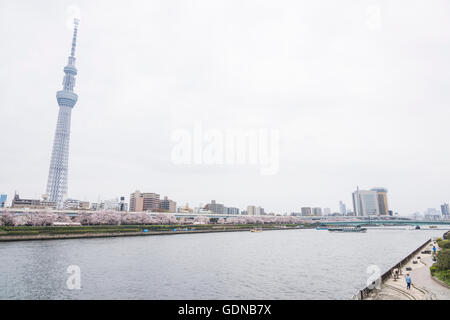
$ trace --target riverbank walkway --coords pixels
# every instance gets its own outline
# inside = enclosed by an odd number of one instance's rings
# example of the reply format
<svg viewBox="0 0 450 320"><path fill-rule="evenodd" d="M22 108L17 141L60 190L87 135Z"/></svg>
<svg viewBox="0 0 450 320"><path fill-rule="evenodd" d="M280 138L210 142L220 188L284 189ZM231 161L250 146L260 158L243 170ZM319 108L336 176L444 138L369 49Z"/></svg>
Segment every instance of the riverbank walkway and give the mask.
<svg viewBox="0 0 450 320"><path fill-rule="evenodd" d="M447 287L439 283L432 278L429 268L434 263L432 259L432 254L423 254L419 252L412 258L401 268L399 278L395 281L393 276L389 278L381 285L381 289L373 290L366 299L369 300L450 300L450 288ZM406 285L405 276L409 273L412 280L411 290L407 290ZM422 250L432 250L433 242ZM412 268L407 272L406 268ZM418 263L413 263L414 260Z"/></svg>

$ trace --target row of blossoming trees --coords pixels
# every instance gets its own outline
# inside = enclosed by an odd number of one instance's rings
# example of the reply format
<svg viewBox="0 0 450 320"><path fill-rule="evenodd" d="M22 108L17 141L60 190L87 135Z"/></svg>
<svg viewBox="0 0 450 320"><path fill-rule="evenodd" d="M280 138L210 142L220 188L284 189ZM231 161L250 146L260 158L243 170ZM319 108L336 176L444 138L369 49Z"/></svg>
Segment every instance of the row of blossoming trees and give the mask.
<svg viewBox="0 0 450 320"><path fill-rule="evenodd" d="M10 213L4 213L0 215L0 226L50 226L65 223L70 223L77 222L83 225L157 225L180 224L207 224L211 223L211 219L203 215L196 216L192 219L183 217L178 219L172 214L160 214L152 215L148 213L134 213L122 212L97 211L93 212L81 212L75 217L71 218L64 214L59 214L51 212L31 212L19 215ZM305 222L301 218L292 216L241 216L239 217L219 218L217 224L296 224Z"/></svg>

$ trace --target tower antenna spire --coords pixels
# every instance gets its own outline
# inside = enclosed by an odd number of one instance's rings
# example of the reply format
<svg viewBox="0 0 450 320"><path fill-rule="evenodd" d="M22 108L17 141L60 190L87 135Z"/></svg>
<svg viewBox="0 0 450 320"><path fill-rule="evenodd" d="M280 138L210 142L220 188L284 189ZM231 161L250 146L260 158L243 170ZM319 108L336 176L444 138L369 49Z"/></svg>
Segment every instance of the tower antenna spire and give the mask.
<svg viewBox="0 0 450 320"><path fill-rule="evenodd" d="M79 19L75 18L74 19L74 30L72 42L71 53L71 57L74 57L75 55L76 44L78 28L79 23Z"/></svg>

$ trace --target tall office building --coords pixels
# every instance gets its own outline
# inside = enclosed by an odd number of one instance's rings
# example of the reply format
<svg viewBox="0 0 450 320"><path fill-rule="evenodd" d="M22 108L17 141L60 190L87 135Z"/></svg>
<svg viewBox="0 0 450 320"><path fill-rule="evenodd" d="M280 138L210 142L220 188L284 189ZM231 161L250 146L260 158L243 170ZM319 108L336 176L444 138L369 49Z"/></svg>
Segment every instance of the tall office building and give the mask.
<svg viewBox="0 0 450 320"><path fill-rule="evenodd" d="M318 207L314 207L313 209L312 207L312 214L315 216L322 216L322 208Z"/></svg>
<svg viewBox="0 0 450 320"><path fill-rule="evenodd" d="M353 205L355 216L366 216L379 215L379 210L377 192L375 191L361 190L357 189L352 195L353 201Z"/></svg>
<svg viewBox="0 0 450 320"><path fill-rule="evenodd" d="M54 138L46 192L49 201L56 203L58 208L62 208L65 197L67 193L68 175L69 142L70 136L71 112L77 101L78 96L73 91L75 84L75 77L77 74L77 70L75 66L75 54L78 26L78 20L74 19L74 30L72 42L71 53L68 59L68 64L64 68L63 90L57 92L56 96L59 107L59 111L55 135Z"/></svg>
<svg viewBox="0 0 450 320"><path fill-rule="evenodd" d="M329 216L331 213L331 209L329 208L324 208L323 211L323 215L325 216Z"/></svg>
<svg viewBox="0 0 450 320"><path fill-rule="evenodd" d="M387 198L387 194L388 190L385 188L372 188L371 191L375 191L377 194L377 198L379 210L379 214L381 215L385 215L385 216L389 215L389 211Z"/></svg>
<svg viewBox="0 0 450 320"><path fill-rule="evenodd" d="M347 211L345 203L344 204L341 200L339 203L339 207L340 213L342 216L346 216L347 215Z"/></svg>
<svg viewBox="0 0 450 320"><path fill-rule="evenodd" d="M304 216L310 216L312 215L312 211L311 207L302 207L301 210L301 215Z"/></svg>
<svg viewBox="0 0 450 320"><path fill-rule="evenodd" d="M445 217L449 217L450 215L450 211L449 204L447 203L445 203L441 205L441 212L444 218Z"/></svg>

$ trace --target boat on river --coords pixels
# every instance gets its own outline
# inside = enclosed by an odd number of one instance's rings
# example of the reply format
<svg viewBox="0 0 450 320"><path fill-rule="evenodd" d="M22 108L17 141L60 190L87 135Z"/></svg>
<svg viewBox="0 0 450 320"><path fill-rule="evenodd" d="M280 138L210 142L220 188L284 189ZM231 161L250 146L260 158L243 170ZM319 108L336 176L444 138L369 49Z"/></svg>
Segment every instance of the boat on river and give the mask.
<svg viewBox="0 0 450 320"><path fill-rule="evenodd" d="M364 233L368 231L367 230L366 228L362 228L359 226L355 226L357 227L351 227L333 228L328 228L328 231L333 232L360 232Z"/></svg>
<svg viewBox="0 0 450 320"><path fill-rule="evenodd" d="M324 226L320 226L316 227L316 230L328 230L328 227Z"/></svg>
<svg viewBox="0 0 450 320"><path fill-rule="evenodd" d="M249 231L253 232L262 232L263 231L262 228L254 228Z"/></svg>

